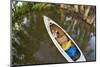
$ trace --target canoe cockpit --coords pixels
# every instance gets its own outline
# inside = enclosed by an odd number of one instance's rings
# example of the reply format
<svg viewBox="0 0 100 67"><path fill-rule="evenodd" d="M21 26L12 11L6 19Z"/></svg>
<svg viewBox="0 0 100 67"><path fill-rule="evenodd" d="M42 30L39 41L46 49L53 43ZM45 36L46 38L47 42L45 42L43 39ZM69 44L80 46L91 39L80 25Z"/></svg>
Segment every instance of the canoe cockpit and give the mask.
<svg viewBox="0 0 100 67"><path fill-rule="evenodd" d="M80 54L81 56L80 52L76 46L72 41L64 32L61 28L56 25L51 23L50 26L50 30L53 36L60 45L62 48L73 61L75 61L80 58Z"/></svg>

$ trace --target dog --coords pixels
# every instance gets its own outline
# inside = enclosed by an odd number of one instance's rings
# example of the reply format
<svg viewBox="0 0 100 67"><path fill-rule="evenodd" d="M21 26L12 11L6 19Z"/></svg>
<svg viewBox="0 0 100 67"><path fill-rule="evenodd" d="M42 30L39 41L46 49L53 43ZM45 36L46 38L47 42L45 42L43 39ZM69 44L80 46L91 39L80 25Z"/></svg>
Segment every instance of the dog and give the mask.
<svg viewBox="0 0 100 67"><path fill-rule="evenodd" d="M61 45L64 50L68 49L71 45L71 39L70 42L68 38L63 31L58 27L55 25L51 25L51 31L53 35L56 39L59 44Z"/></svg>

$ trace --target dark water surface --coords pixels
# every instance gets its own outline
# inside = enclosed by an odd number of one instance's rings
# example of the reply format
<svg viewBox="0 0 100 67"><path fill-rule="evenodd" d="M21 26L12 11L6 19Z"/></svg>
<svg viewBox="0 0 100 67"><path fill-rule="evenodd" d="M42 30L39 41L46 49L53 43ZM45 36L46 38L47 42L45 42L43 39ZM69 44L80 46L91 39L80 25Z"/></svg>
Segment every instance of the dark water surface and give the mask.
<svg viewBox="0 0 100 67"><path fill-rule="evenodd" d="M64 28L67 33L68 31L68 33L74 40L82 51L85 56L86 60L88 61L95 60L95 41L96 37L95 26L91 25L90 25L86 23L82 20L80 18L76 18L70 15L64 14L64 16L63 20L62 20L60 12L57 11L57 10L51 10L53 11L48 11L38 12L34 11L29 15L24 17L26 18L23 18L23 26L22 26L20 31L16 33L17 38L15 38L16 40L16 44L15 42L12 46L13 54L12 52L13 56L13 60L12 63L15 64L35 64L52 63L64 63L64 62L66 63L67 61L60 53L54 45L49 36L45 27L43 19L43 15L45 15L50 18L56 22L62 27Z"/></svg>

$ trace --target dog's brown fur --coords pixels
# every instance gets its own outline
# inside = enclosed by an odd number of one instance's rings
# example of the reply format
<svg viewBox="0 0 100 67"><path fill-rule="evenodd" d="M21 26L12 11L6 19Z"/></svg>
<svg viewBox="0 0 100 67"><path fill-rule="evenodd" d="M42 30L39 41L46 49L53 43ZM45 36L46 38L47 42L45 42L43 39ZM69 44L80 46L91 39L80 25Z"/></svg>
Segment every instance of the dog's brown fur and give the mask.
<svg viewBox="0 0 100 67"><path fill-rule="evenodd" d="M56 33L57 37L56 38L57 40L60 44L61 45L65 43L67 40L68 42L68 39L65 35L63 31L58 27L55 25L51 25L51 31L52 33ZM57 34L57 32L58 32L58 33Z"/></svg>

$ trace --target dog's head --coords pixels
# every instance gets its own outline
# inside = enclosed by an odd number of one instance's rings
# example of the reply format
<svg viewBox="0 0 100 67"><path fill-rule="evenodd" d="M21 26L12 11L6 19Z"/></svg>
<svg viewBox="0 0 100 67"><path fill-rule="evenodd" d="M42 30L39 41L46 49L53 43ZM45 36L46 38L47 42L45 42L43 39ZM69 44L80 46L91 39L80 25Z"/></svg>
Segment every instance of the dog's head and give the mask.
<svg viewBox="0 0 100 67"><path fill-rule="evenodd" d="M63 36L64 34L64 33L60 28L55 25L51 25L51 32L56 34L57 38L59 38Z"/></svg>

